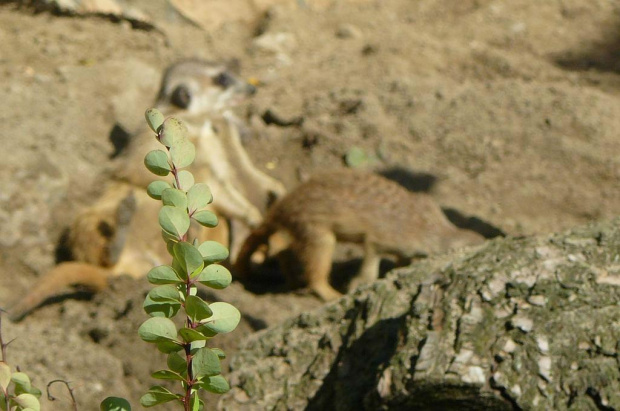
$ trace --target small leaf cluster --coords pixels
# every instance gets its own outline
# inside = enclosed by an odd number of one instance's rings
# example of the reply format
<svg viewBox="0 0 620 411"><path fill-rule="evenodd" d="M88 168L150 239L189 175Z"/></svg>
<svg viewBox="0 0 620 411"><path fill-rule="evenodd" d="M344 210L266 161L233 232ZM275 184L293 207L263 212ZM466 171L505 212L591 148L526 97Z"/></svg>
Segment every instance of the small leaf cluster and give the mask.
<svg viewBox="0 0 620 411"><path fill-rule="evenodd" d="M152 386L140 401L143 406L149 407L171 401L178 401L183 404L185 410L202 410L203 404L197 392L201 389L216 393L223 393L229 390L229 384L221 374L221 360L226 356L222 350L208 347L206 343L219 333L226 333L235 329L240 319L240 313L234 306L223 302L208 303L197 295L198 284L217 289L223 289L231 283L231 274L224 266L217 264L228 257L228 249L215 241L200 241L188 238L192 221L208 228L217 225L217 216L206 208L213 200L209 187L202 183L195 184L193 175L186 169L194 160L196 153L194 145L187 137L187 131L182 122L174 118L165 119L157 109L148 109L145 115L149 127L156 133L157 140L163 145L163 149L149 152L144 161L146 168L159 177L173 176L170 182L159 179L149 184L147 191L150 197L162 202L159 219L163 239L172 258L172 264L159 266L149 271L147 278L154 286L145 298L144 309L151 316L139 327L138 334L144 341L154 344L160 352L167 354L167 368L154 372L151 376L156 379L178 381L183 391L179 394L161 386ZM172 320L181 310L185 317L184 326L179 329Z"/></svg>
<svg viewBox="0 0 620 411"><path fill-rule="evenodd" d="M10 367L5 361L0 361L0 410L5 411L40 411L40 406L39 399L41 395L41 391L32 385L28 376L22 372L12 372Z"/></svg>

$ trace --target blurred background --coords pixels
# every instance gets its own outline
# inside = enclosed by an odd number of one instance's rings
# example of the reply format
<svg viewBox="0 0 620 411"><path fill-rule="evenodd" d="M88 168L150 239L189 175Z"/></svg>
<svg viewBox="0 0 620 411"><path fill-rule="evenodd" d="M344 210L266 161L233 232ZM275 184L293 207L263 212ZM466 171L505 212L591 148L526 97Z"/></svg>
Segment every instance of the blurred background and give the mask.
<svg viewBox="0 0 620 411"><path fill-rule="evenodd" d="M0 185L0 306L7 306L55 263L58 240L75 215L101 193L116 143L143 125L143 111L153 104L163 69L182 58L195 57L213 60L236 60L241 76L259 83L257 94L236 111L253 132L243 143L256 165L291 188L315 172L328 168L353 167L425 177L423 187L444 207L484 221L511 236L553 233L593 220L609 219L620 213L620 3L607 0L199 0L34 0L30 1L0 1L0 138L3 150ZM62 377L74 383L81 409L94 409L105 395L124 395L136 403L158 358L134 334L143 319L140 294L149 286L123 277L110 290L88 302L71 300L45 307L21 324L3 324L7 338L20 337L11 347L9 358L42 382ZM231 354L242 337L295 314L321 305L314 297L280 292L253 294L235 284L220 296L240 308L245 317L238 331L222 338L222 346ZM68 410L67 402L44 405L44 409Z"/></svg>

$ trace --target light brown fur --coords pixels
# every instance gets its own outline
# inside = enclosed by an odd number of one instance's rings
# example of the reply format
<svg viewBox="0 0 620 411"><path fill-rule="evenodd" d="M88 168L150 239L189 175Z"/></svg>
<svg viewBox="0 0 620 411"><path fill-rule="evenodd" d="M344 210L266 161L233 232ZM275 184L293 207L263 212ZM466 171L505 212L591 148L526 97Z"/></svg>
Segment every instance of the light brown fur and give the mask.
<svg viewBox="0 0 620 411"><path fill-rule="evenodd" d="M204 240L208 238L231 246L231 257L249 230L259 224L268 202L284 194L283 185L254 167L241 143L242 123L228 109L253 92L253 88L232 75L224 65L191 60L175 64L165 73L156 106L166 117L173 116L183 121L196 148L196 159L190 170L194 175L196 182L206 182L210 187L215 200L211 208L220 218L220 224L215 229L207 230L201 227L192 227L194 237ZM105 287L110 277L125 274L138 278L146 275L151 267L171 262L158 223L158 214L161 204L146 195L146 186L157 177L146 170L143 163L144 156L151 150L163 148L155 139L154 133L145 126L144 131L133 135L126 150L114 161L112 179L101 198L77 217L69 230L66 243L75 261L60 264L36 282L34 288L10 310L11 318L18 321L48 298L62 293L68 286L77 284L98 291ZM229 232L227 220L231 223L232 233Z"/></svg>
<svg viewBox="0 0 620 411"><path fill-rule="evenodd" d="M330 300L342 295L328 283L336 241L351 242L361 244L364 250L364 257L360 271L352 283L352 287L377 279L381 255L394 255L404 262L416 257L457 247L481 242L484 238L475 232L460 229L451 224L431 197L426 194L409 192L398 184L375 174L349 170L341 170L315 176L286 195L270 209L262 225L251 234L243 245L239 254L235 271L240 277L249 276L252 254L261 247L268 243L269 255L279 255L281 270L292 286L306 286L325 300Z"/></svg>

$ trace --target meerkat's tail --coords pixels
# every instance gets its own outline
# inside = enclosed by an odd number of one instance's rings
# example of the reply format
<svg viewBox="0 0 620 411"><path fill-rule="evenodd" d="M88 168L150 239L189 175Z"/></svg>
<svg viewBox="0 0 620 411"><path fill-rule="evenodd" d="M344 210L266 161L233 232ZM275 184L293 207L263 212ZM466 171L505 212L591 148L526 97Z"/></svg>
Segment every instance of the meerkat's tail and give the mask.
<svg viewBox="0 0 620 411"><path fill-rule="evenodd" d="M67 262L59 264L39 280L29 292L26 296L9 309L9 316L12 321L17 322L21 320L31 312L42 304L48 299L62 294L69 286L76 285L81 285L96 292L105 289L111 272L107 269L82 262Z"/></svg>

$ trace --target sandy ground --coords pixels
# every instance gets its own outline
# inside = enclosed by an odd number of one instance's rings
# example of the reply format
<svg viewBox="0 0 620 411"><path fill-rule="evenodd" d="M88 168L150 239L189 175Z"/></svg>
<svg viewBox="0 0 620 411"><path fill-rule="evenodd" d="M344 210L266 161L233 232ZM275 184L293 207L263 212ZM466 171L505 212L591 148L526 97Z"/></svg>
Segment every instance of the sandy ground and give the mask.
<svg viewBox="0 0 620 411"><path fill-rule="evenodd" d="M228 22L207 31L179 16L164 0L131 2L151 16L159 30L146 31L100 17L81 18L39 13L10 4L0 4L0 137L3 148L0 191L0 306L7 307L54 264L58 239L77 213L93 201L104 186L113 146L109 137L116 125L132 131L141 124L143 111L153 102L163 68L180 58L240 59L243 76L259 78L263 84L254 98L238 110L257 132L245 144L256 164L291 188L314 171L345 166L343 157L355 146L372 158L365 167L377 170L401 168L434 181L430 191L440 204L498 227L509 235L531 235L558 231L592 220L609 218L620 213L620 61L620 3L604 0L568 0L549 2L530 0L441 0L337 1L325 9L276 7L248 22ZM140 306L148 285L122 277L106 292L88 301L68 300L42 308L19 325L3 322L4 338L19 338L9 349L9 361L34 376L39 387L57 377L71 381L82 410L94 409L105 395L123 395L135 403L151 382L148 373L164 365L162 358L138 339L134 331L145 318ZM230 354L244 335L321 304L311 296L283 292L280 284L272 292L252 293L236 283L228 290L211 297L233 302L245 315L239 330L219 340ZM285 119L303 118L303 124L285 127L265 124L260 118L268 110ZM61 402L45 403L45 410L68 410L66 395L58 394Z"/></svg>

